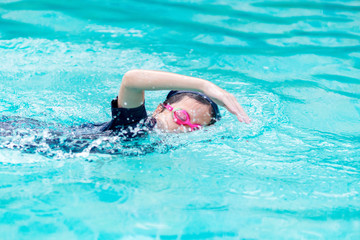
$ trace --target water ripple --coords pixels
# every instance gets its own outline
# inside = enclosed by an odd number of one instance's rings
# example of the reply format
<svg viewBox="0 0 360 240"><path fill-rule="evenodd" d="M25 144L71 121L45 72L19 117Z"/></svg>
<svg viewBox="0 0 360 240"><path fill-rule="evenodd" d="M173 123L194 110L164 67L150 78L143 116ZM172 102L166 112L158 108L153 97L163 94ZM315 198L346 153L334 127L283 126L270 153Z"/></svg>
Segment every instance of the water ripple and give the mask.
<svg viewBox="0 0 360 240"><path fill-rule="evenodd" d="M50 0L7 0L0 3L0 103L1 120L11 117L27 119L18 127L15 136L0 130L0 189L1 224L11 239L36 238L47 236L80 238L187 239L245 239L319 238L358 239L360 154L359 56L359 3L355 1L246 1L228 0L202 1L158 0L141 1L123 0L60 1ZM50 132L89 122L104 122L110 120L109 101L115 97L123 74L133 68L170 71L207 79L234 94L253 120L251 125L240 124L233 115L221 107L222 121L201 131L180 135L155 133L143 139L122 141L116 137L102 137L95 139L75 139ZM147 92L147 108L150 113L165 96L166 92ZM37 131L30 123L42 125Z"/></svg>

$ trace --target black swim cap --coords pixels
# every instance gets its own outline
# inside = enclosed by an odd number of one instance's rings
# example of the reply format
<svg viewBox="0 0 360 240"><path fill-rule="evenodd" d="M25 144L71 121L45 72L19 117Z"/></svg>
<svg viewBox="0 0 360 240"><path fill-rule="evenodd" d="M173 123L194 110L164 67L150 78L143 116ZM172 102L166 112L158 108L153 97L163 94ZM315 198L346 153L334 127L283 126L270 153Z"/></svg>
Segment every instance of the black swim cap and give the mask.
<svg viewBox="0 0 360 240"><path fill-rule="evenodd" d="M175 95L183 93L192 93L198 95L202 97L210 103L212 107L215 114L215 120L218 121L222 118L221 117L218 106L213 100L204 94L200 92L192 91L181 91L173 90L169 92L166 98L166 100Z"/></svg>

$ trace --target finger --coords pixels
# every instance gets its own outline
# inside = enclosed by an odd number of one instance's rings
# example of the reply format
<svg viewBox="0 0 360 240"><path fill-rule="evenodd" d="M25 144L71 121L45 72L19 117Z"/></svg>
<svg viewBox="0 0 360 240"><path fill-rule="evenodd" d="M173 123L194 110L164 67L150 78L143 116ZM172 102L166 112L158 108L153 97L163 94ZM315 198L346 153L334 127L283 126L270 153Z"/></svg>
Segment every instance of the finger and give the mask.
<svg viewBox="0 0 360 240"><path fill-rule="evenodd" d="M248 124L251 121L249 117L246 113L245 111L234 96L232 94L231 101L231 102L235 109L234 110L235 114L240 122L244 122Z"/></svg>
<svg viewBox="0 0 360 240"><path fill-rule="evenodd" d="M237 110L235 106L228 105L227 107L226 105L226 109L231 113L235 115L240 122L245 122L247 121L246 118L244 118L242 114Z"/></svg>
<svg viewBox="0 0 360 240"><path fill-rule="evenodd" d="M251 120L250 118L246 116L246 117L241 114L237 115L237 116L239 120L239 121L244 122L247 124L248 124L252 121Z"/></svg>
<svg viewBox="0 0 360 240"><path fill-rule="evenodd" d="M245 111L239 103L235 97L236 96L231 95L230 99L231 103L231 104L234 108L234 113L240 122L250 123L250 119L248 115L247 115Z"/></svg>
<svg viewBox="0 0 360 240"><path fill-rule="evenodd" d="M235 112L237 111L232 108L227 106L225 106L227 110L231 113L235 115L240 122L244 122L244 121L241 115L238 114L240 113Z"/></svg>
<svg viewBox="0 0 360 240"><path fill-rule="evenodd" d="M234 100L233 104L234 103L237 109L237 113L239 117L243 119L247 125L251 121L249 117L243 108L239 103L235 97L233 97L233 102Z"/></svg>
<svg viewBox="0 0 360 240"><path fill-rule="evenodd" d="M241 117L245 122L245 123L249 124L251 121L249 117L246 113L244 109L242 108L240 104L238 104L238 112Z"/></svg>

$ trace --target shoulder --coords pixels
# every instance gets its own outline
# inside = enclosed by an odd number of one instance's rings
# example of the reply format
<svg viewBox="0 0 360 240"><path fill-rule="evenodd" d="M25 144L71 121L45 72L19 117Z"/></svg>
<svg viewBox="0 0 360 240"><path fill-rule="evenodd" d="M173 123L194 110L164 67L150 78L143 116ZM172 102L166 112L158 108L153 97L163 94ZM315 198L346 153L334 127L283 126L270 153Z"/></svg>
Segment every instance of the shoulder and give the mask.
<svg viewBox="0 0 360 240"><path fill-rule="evenodd" d="M147 114L145 106L145 103L144 103L138 107L132 108L128 108L118 107L118 103L117 98L116 98L112 100L111 104L112 120L114 125L119 126L123 126L135 124L141 121L142 120L147 118Z"/></svg>

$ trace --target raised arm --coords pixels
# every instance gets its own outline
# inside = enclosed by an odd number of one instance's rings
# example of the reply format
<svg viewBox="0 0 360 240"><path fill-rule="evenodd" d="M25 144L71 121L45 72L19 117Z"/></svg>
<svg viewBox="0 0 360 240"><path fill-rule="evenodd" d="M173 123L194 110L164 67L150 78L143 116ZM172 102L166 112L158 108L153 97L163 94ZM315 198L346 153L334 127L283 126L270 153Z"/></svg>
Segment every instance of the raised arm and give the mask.
<svg viewBox="0 0 360 240"><path fill-rule="evenodd" d="M144 101L144 90L192 90L202 92L211 98L218 104L227 108L227 110L236 115L239 121L249 123L250 120L246 113L233 95L222 89L216 85L206 80L198 78L165 72L148 70L131 70L124 74L118 96L118 107L133 108L140 106Z"/></svg>

